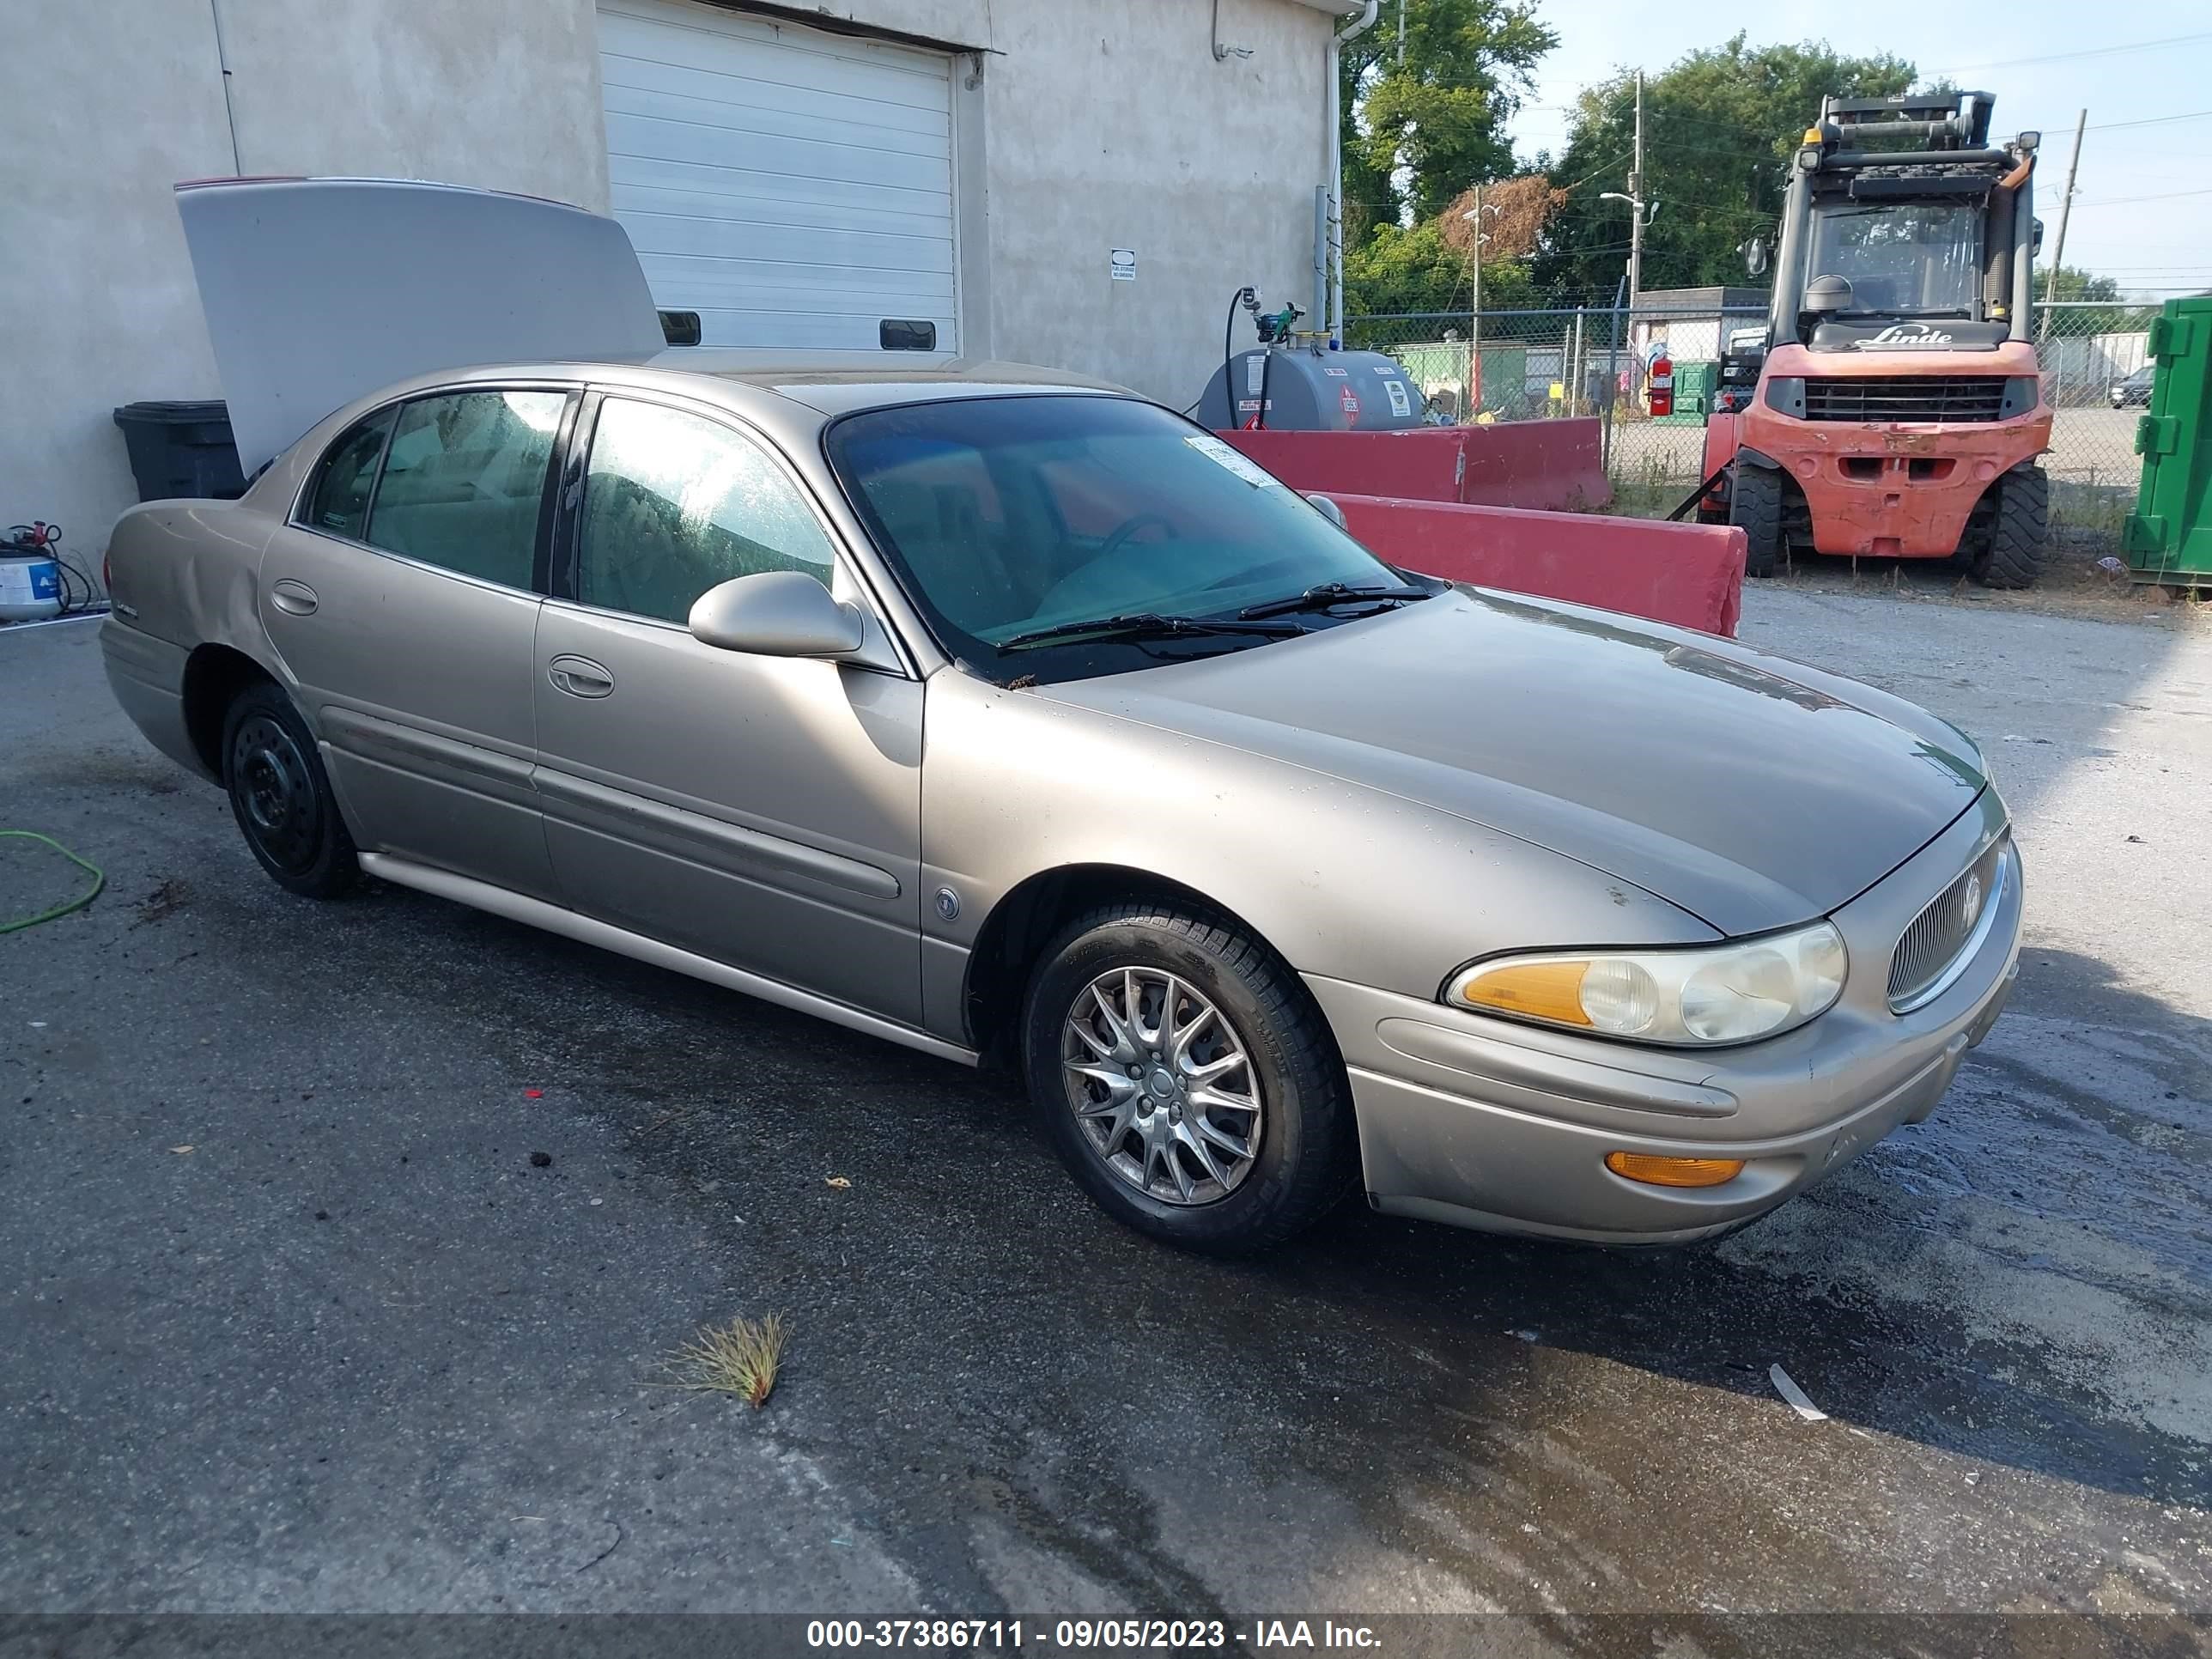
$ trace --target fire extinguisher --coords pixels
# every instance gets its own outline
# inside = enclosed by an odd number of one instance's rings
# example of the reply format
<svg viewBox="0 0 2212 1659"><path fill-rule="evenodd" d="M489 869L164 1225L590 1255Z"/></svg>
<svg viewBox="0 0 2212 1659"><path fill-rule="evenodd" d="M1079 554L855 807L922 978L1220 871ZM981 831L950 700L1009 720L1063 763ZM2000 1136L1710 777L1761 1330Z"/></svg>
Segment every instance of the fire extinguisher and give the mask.
<svg viewBox="0 0 2212 1659"><path fill-rule="evenodd" d="M1648 386L1650 415L1655 418L1671 415L1673 411L1673 368L1670 357L1662 353L1651 362Z"/></svg>

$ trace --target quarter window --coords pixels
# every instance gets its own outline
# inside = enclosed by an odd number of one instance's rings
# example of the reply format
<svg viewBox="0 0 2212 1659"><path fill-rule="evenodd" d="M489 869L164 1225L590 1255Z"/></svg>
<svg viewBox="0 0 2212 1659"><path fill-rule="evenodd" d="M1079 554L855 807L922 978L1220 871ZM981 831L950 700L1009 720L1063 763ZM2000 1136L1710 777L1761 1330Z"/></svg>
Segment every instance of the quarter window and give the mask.
<svg viewBox="0 0 2212 1659"><path fill-rule="evenodd" d="M302 522L309 527L352 539L362 539L377 471L393 421L393 410L386 408L368 417L342 436L325 454Z"/></svg>
<svg viewBox="0 0 2212 1659"><path fill-rule="evenodd" d="M684 623L695 600L708 589L735 577L767 571L797 570L830 583L832 546L807 501L761 447L717 422L657 404L609 398L601 406L592 445L578 549L577 598L586 604L665 621Z"/></svg>
<svg viewBox="0 0 2212 1659"><path fill-rule="evenodd" d="M492 391L441 395L417 399L403 406L391 440L366 538L372 545L471 577L521 589L531 588L541 507L566 393L550 391Z"/></svg>

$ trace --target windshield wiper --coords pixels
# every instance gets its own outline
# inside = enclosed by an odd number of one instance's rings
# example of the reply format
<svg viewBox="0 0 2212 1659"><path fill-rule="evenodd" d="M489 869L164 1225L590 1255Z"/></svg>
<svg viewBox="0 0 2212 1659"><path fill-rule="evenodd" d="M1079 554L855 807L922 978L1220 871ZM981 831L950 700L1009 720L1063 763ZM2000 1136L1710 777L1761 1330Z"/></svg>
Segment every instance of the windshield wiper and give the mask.
<svg viewBox="0 0 2212 1659"><path fill-rule="evenodd" d="M1429 590L1412 586L1353 585L1334 581L1311 586L1297 596L1249 605L1238 611L1241 619L1255 620L1300 611L1325 610L1341 604L1361 601L1384 601L1395 604L1431 598Z"/></svg>
<svg viewBox="0 0 2212 1659"><path fill-rule="evenodd" d="M1307 631L1293 623L1268 623L1249 618L1212 618L1157 613L1134 613L1073 621L1018 635L995 647L1002 653L1079 636L1134 639L1212 634L1240 634L1273 638L1289 637Z"/></svg>

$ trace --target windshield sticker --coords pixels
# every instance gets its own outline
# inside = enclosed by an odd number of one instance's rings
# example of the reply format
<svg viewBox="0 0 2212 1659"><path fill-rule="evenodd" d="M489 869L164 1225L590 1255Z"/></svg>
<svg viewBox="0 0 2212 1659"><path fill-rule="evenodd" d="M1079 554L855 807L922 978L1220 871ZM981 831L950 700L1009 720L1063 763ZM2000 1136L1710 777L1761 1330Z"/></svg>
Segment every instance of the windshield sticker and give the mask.
<svg viewBox="0 0 2212 1659"><path fill-rule="evenodd" d="M1257 488L1284 487L1279 481L1266 472L1227 443L1207 434L1193 434L1185 438L1188 444L1245 482Z"/></svg>

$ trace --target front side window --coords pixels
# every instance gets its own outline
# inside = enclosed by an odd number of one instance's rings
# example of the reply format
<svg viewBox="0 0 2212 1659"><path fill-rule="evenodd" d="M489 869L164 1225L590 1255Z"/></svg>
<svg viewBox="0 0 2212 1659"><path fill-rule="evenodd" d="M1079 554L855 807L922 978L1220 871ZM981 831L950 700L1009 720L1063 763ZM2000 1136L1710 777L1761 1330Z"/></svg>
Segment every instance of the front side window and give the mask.
<svg viewBox="0 0 2212 1659"><path fill-rule="evenodd" d="M308 527L351 539L363 539L371 496L396 411L387 408L371 415L340 437L325 454L300 521Z"/></svg>
<svg viewBox="0 0 2212 1659"><path fill-rule="evenodd" d="M525 590L531 588L540 514L557 430L567 394L552 391L491 391L438 395L413 400L400 410L374 499L366 539L376 547L481 580Z"/></svg>
<svg viewBox="0 0 2212 1659"><path fill-rule="evenodd" d="M609 397L601 405L592 444L577 550L577 598L584 604L683 624L700 594L727 580L767 571L799 570L830 584L834 555L827 534L795 485L760 446L719 422L662 405Z"/></svg>
<svg viewBox="0 0 2212 1659"><path fill-rule="evenodd" d="M1023 635L1089 619L1149 614L1219 620L1329 584L1397 590L1404 581L1307 502L1216 437L1156 406L1127 398L1079 395L981 398L915 403L849 416L830 428L830 460L913 597L950 653L972 663L1019 662L1022 669L1058 675L1119 671L1158 659L1148 646L1076 644L1046 653L1011 656L999 649ZM1224 634L1209 636L1213 646L1255 641Z"/></svg>

